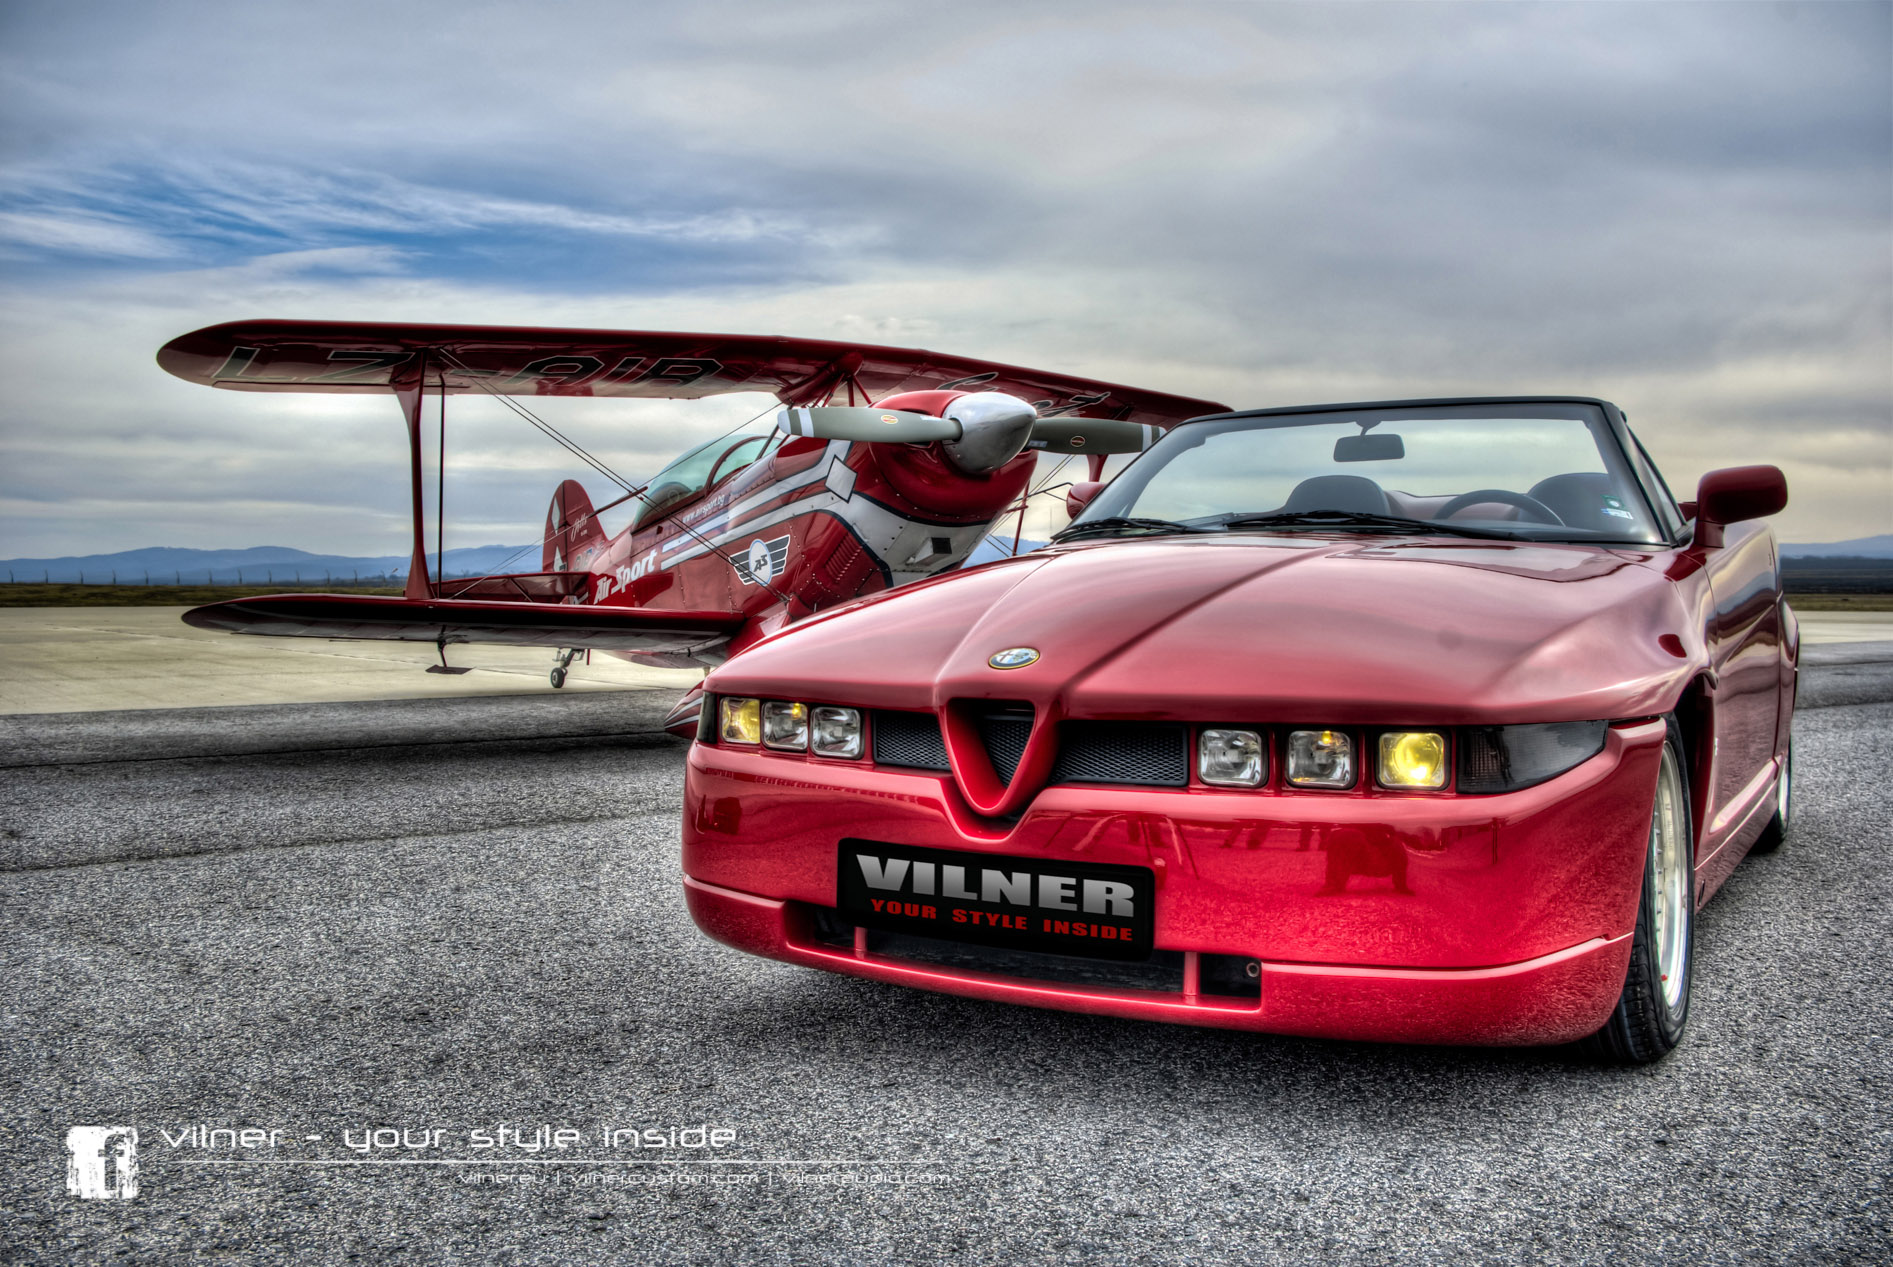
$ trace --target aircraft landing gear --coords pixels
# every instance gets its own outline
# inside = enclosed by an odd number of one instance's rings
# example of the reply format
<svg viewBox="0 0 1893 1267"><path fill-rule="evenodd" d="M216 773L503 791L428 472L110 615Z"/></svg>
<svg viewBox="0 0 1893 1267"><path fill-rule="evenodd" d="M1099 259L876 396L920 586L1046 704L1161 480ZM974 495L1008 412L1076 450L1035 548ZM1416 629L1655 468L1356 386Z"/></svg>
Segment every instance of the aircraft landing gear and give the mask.
<svg viewBox="0 0 1893 1267"><path fill-rule="evenodd" d="M550 672L549 679L553 689L559 689L563 687L566 681L568 667L580 652L576 649L560 649L557 662Z"/></svg>

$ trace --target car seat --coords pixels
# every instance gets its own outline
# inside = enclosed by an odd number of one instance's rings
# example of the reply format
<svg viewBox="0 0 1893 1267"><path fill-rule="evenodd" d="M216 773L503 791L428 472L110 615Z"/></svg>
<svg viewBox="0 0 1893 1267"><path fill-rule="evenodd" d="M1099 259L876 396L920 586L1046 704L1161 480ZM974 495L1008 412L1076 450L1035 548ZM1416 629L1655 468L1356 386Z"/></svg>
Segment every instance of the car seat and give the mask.
<svg viewBox="0 0 1893 1267"><path fill-rule="evenodd" d="M1630 526L1630 521L1604 513L1610 506L1605 499L1617 500L1611 476L1598 472L1560 474L1541 481L1531 487L1528 494L1553 511L1567 526L1613 535L1623 535Z"/></svg>
<svg viewBox="0 0 1893 1267"><path fill-rule="evenodd" d="M1386 515L1390 513L1390 503L1384 490L1372 479L1354 475L1324 475L1305 479L1294 488L1281 510L1289 512L1328 510Z"/></svg>

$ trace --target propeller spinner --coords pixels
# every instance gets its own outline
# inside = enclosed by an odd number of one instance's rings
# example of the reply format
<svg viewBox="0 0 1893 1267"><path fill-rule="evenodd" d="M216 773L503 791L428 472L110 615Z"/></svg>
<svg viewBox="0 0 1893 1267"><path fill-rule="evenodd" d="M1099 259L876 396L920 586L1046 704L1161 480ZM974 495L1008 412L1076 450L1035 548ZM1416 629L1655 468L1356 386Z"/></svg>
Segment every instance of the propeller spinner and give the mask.
<svg viewBox="0 0 1893 1267"><path fill-rule="evenodd" d="M778 413L778 426L790 435L854 441L919 444L940 441L953 465L972 474L996 470L1029 446L1036 450L1087 455L1142 452L1162 433L1156 427L1117 420L1076 417L1040 418L1032 404L1004 392L965 393L951 401L942 417L907 410L849 406L787 407Z"/></svg>

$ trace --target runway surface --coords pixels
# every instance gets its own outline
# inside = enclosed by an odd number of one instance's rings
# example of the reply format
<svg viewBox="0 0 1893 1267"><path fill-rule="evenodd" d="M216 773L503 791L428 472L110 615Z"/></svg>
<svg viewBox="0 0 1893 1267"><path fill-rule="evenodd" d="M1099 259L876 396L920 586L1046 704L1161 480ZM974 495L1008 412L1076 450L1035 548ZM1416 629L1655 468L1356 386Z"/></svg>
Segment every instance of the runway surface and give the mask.
<svg viewBox="0 0 1893 1267"><path fill-rule="evenodd" d="M433 644L230 635L184 625L181 607L74 607L0 608L0 714L267 704L554 693L547 676L555 658L552 650L495 646L452 646L446 651L449 665L474 671L454 675L425 672L440 660ZM702 679L701 670L649 669L601 654L572 667L565 691L574 693L642 687L667 687L674 698Z"/></svg>
<svg viewBox="0 0 1893 1267"><path fill-rule="evenodd" d="M1601 1069L1566 1052L1405 1048L1246 1036L1024 1010L909 992L746 958L702 939L684 915L675 863L683 744L655 730L672 691L0 717L0 822L5 902L0 1257L8 1261L1009 1262L1884 1262L1893 1156L1893 976L1892 643L1811 648L1797 733L1798 821L1780 854L1747 860L1700 919L1695 1013L1685 1045L1652 1069ZM142 1192L135 1200L77 1200L65 1194L66 1130L82 1123L138 1126ZM736 1132L713 1167L707 1150L600 1148L598 1123L664 1131L697 1125ZM193 1148L195 1125L282 1131L277 1148ZM584 1132L566 1152L497 1145L500 1123L531 1139L541 1126ZM503 1165L193 1165L229 1161L502 1161ZM656 1165L534 1166L568 1156Z"/></svg>

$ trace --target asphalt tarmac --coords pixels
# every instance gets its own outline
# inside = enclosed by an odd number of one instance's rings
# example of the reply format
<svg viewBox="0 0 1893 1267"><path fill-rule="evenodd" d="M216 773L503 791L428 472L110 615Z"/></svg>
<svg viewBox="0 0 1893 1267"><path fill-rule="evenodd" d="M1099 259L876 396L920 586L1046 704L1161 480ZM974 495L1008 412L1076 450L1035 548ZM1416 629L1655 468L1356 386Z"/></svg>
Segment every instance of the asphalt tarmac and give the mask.
<svg viewBox="0 0 1893 1267"><path fill-rule="evenodd" d="M454 645L445 654L450 665L466 673L439 674L423 671L439 662L439 651L429 643L239 636L189 627L180 618L187 607L100 607L0 607L0 714L149 709L554 693L548 676L556 655L551 649ZM564 691L572 693L661 686L677 696L702 679L702 670L648 669L602 654L572 665ZM1872 624L1833 628L1842 636L1878 631ZM1884 637L1893 638L1893 613L1869 613L1889 623ZM1809 641L1823 633L1810 629Z"/></svg>
<svg viewBox="0 0 1893 1267"><path fill-rule="evenodd" d="M1250 1036L1030 1011L904 991L750 959L701 938L684 914L675 861L683 745L655 730L670 691L0 717L0 968L8 985L0 1044L0 1257L9 1262L1329 1262L1885 1262L1888 1250L1893 1088L1893 813L1893 643L1810 648L1797 734L1798 819L1781 853L1747 860L1699 920L1695 1013L1685 1044L1652 1068L1603 1069L1565 1051L1404 1048ZM85 1201L66 1194L67 1130L85 1124L138 1128L139 1196ZM599 1126L661 1132L658 1145L604 1147ZM194 1136L191 1127L251 1129L255 1137Z"/></svg>

